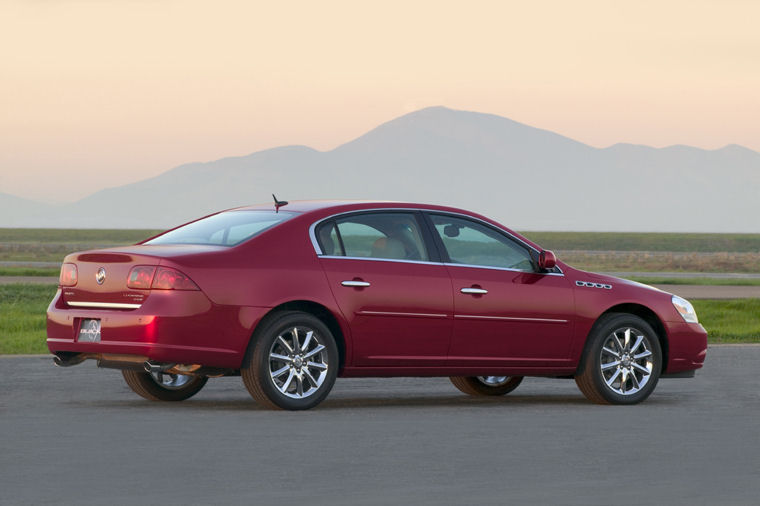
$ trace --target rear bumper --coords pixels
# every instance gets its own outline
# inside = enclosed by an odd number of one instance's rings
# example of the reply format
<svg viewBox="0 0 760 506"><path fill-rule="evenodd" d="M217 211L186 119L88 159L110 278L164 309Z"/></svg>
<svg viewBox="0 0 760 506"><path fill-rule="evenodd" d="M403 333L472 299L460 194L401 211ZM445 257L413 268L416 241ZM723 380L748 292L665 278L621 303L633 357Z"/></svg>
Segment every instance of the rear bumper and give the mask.
<svg viewBox="0 0 760 506"><path fill-rule="evenodd" d="M138 309L126 310L90 308L73 308L66 305L59 290L47 310L47 344L51 353L81 353L126 355L145 358L160 362L171 362L185 364L200 364L204 366L239 369L253 329L268 308L214 305L201 291L179 291L153 292ZM101 320L101 341L96 343L77 342L79 327L84 318L97 318Z"/></svg>
<svg viewBox="0 0 760 506"><path fill-rule="evenodd" d="M681 322L665 322L668 339L668 361L664 374L671 375L701 368L705 360L707 349L707 333L701 324Z"/></svg>

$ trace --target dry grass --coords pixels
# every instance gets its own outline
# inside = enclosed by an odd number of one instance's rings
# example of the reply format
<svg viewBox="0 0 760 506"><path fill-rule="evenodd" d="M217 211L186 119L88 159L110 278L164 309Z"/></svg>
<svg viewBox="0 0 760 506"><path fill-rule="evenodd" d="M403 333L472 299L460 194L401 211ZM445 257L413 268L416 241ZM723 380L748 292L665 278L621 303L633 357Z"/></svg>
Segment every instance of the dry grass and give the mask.
<svg viewBox="0 0 760 506"><path fill-rule="evenodd" d="M559 258L574 267L585 270L600 271L689 272L712 272L716 273L727 272L760 272L760 252L733 253L727 252L700 253L696 252L627 251L583 251L571 250L557 252Z"/></svg>

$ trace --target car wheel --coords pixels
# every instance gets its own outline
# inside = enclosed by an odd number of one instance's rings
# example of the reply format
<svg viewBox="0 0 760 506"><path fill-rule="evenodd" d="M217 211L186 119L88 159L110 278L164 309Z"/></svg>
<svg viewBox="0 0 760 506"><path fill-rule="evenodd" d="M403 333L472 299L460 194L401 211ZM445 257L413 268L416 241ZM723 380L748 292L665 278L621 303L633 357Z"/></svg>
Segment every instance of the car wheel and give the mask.
<svg viewBox="0 0 760 506"><path fill-rule="evenodd" d="M659 340L656 333L648 323L638 316L618 313L606 316L596 324L590 335L578 374L574 379L582 393L591 401L600 404L633 404L641 402L649 396L657 384L662 367L662 355Z"/></svg>
<svg viewBox="0 0 760 506"><path fill-rule="evenodd" d="M253 398L265 407L276 409L299 410L309 409L320 403L329 393L335 381L339 364L339 357L336 342L331 332L323 322L309 313L297 312L288 312L273 316L255 332L241 375L244 383Z"/></svg>
<svg viewBox="0 0 760 506"><path fill-rule="evenodd" d="M191 397L200 391L209 379L204 376L181 375L164 373L152 373L129 370L123 370L122 374L128 386L137 394L149 400L160 401L181 401Z"/></svg>
<svg viewBox="0 0 760 506"><path fill-rule="evenodd" d="M450 377L450 381L461 391L466 394L476 396L493 396L504 395L514 390L523 380L523 376L476 376L474 377Z"/></svg>

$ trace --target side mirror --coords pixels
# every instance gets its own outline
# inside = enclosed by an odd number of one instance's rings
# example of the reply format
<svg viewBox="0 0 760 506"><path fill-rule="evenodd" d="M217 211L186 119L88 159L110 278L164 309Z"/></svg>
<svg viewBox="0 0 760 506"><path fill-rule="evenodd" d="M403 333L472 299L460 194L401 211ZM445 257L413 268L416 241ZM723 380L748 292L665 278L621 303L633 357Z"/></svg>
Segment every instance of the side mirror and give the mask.
<svg viewBox="0 0 760 506"><path fill-rule="evenodd" d="M539 253L538 264L539 268L543 270L550 270L556 266L557 260L555 255L552 251L544 250Z"/></svg>

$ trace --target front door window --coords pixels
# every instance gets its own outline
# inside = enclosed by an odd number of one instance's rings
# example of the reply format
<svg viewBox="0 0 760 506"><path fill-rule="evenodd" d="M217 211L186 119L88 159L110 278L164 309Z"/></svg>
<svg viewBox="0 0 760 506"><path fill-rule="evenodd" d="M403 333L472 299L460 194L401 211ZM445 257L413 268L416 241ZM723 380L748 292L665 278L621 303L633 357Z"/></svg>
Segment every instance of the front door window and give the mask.
<svg viewBox="0 0 760 506"><path fill-rule="evenodd" d="M446 215L432 215L431 218L448 254L450 263L478 266L504 268L530 272L534 270L530 255L526 248L493 229L479 223Z"/></svg>

